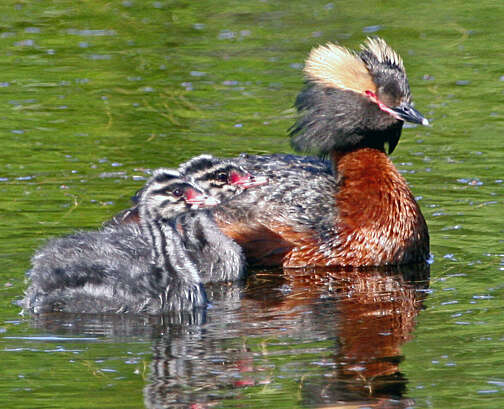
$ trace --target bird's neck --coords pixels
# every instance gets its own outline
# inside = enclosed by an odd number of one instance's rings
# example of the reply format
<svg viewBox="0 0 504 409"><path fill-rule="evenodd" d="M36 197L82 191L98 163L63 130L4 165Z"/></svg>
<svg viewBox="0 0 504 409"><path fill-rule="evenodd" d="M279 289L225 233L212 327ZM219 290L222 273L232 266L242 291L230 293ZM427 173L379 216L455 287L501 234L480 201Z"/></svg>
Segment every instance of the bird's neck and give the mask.
<svg viewBox="0 0 504 409"><path fill-rule="evenodd" d="M168 251L167 246L170 239L166 233L166 228L162 228L162 221L149 219L141 219L141 229L144 237L148 243L151 250L151 264L161 269L166 269L168 262Z"/></svg>
<svg viewBox="0 0 504 409"><path fill-rule="evenodd" d="M428 236L426 224L419 208L405 180L399 173L386 154L381 150L370 148L364 148L346 152L331 152L331 158L334 173L339 181L339 190L334 194L338 207L336 224L339 228L338 245L345 247L347 242L349 249L338 252L347 256L350 260L342 260L337 264L370 265L396 264L411 255L403 253L412 245L419 242L428 244Z"/></svg>
<svg viewBox="0 0 504 409"><path fill-rule="evenodd" d="M199 275L192 261L188 255L182 239L180 235L173 224L173 220L161 219L151 220L142 224L142 230L151 247L151 262L162 274L162 285L169 282L175 275L179 275L181 280L187 282L199 283L200 279ZM183 270L184 274L178 274L178 272Z"/></svg>

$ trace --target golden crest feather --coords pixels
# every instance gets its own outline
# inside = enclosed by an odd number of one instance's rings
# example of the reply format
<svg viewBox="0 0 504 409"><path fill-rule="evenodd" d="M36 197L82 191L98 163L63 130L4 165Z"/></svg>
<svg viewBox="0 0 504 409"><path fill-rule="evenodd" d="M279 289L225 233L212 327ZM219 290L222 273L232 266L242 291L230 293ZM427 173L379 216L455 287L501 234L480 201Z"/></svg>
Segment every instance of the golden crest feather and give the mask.
<svg viewBox="0 0 504 409"><path fill-rule="evenodd" d="M327 43L312 50L305 64L304 72L308 80L318 83L325 86L361 93L367 90L375 92L376 88L371 76L364 63L359 57L347 49L332 43Z"/></svg>

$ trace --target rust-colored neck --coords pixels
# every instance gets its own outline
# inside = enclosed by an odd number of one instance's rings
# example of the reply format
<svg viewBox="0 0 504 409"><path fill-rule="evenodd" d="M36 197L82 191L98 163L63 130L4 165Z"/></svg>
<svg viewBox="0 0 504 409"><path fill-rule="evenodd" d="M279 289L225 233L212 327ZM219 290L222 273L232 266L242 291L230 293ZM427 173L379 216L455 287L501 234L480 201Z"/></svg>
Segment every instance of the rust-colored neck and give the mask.
<svg viewBox="0 0 504 409"><path fill-rule="evenodd" d="M427 226L419 208L406 182L384 152L369 147L348 152L333 152L331 156L334 172L340 179L340 187L335 196L338 209L335 222L338 232L338 238L335 243L334 258L335 264L352 265L371 265L400 264L425 261L428 250L428 239Z"/></svg>

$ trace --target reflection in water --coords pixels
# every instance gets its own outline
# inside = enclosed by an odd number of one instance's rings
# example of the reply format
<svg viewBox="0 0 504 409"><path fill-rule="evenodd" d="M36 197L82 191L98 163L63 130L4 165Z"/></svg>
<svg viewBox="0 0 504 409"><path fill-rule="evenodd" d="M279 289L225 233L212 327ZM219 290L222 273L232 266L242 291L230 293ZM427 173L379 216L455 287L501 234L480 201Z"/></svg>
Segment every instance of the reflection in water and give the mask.
<svg viewBox="0 0 504 409"><path fill-rule="evenodd" d="M383 400L400 399L403 395L407 381L399 371L399 364L401 360L400 346L410 338L425 292L420 291L428 286L428 265L420 268L401 268L401 274L397 271L392 275L380 271L352 272L350 277L346 272L326 272L326 279L333 282L328 289L334 296L323 303L314 303L314 320L319 322L318 327L326 326L326 335L335 339L332 349L333 372L324 376L310 377L303 385L303 401L310 406L318 406L340 401L351 402L377 399L377 407L390 407L391 403L385 404ZM412 403L407 400L395 402L393 407L408 406ZM339 321L330 329L330 317L337 315Z"/></svg>
<svg viewBox="0 0 504 409"><path fill-rule="evenodd" d="M399 370L401 344L409 340L428 285L429 266L421 266L385 270L352 271L311 269L276 271L261 271L250 278L245 289L234 286L209 287L208 292L213 302L205 315L167 315L160 317L46 315L34 319L34 324L55 330L118 336L148 336L153 338L151 372L143 394L147 408L199 408L212 407L230 399L259 399L265 404L262 389L268 387L270 400L273 391L279 390L284 400L287 392L298 405L310 407L355 407L361 405L383 408L398 408L412 406L412 401L404 397L407 379Z"/></svg>

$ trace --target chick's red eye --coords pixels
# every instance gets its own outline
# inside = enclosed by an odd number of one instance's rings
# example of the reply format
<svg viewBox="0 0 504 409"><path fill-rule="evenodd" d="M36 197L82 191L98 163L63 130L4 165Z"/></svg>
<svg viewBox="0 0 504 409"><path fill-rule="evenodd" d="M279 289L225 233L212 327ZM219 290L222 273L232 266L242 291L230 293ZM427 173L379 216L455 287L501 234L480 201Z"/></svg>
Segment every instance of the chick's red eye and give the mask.
<svg viewBox="0 0 504 409"><path fill-rule="evenodd" d="M179 188L177 188L172 192L174 196L179 197L181 197L183 194L183 190Z"/></svg>
<svg viewBox="0 0 504 409"><path fill-rule="evenodd" d="M223 182L227 182L228 181L228 177L227 173L219 173L217 177L219 181Z"/></svg>

